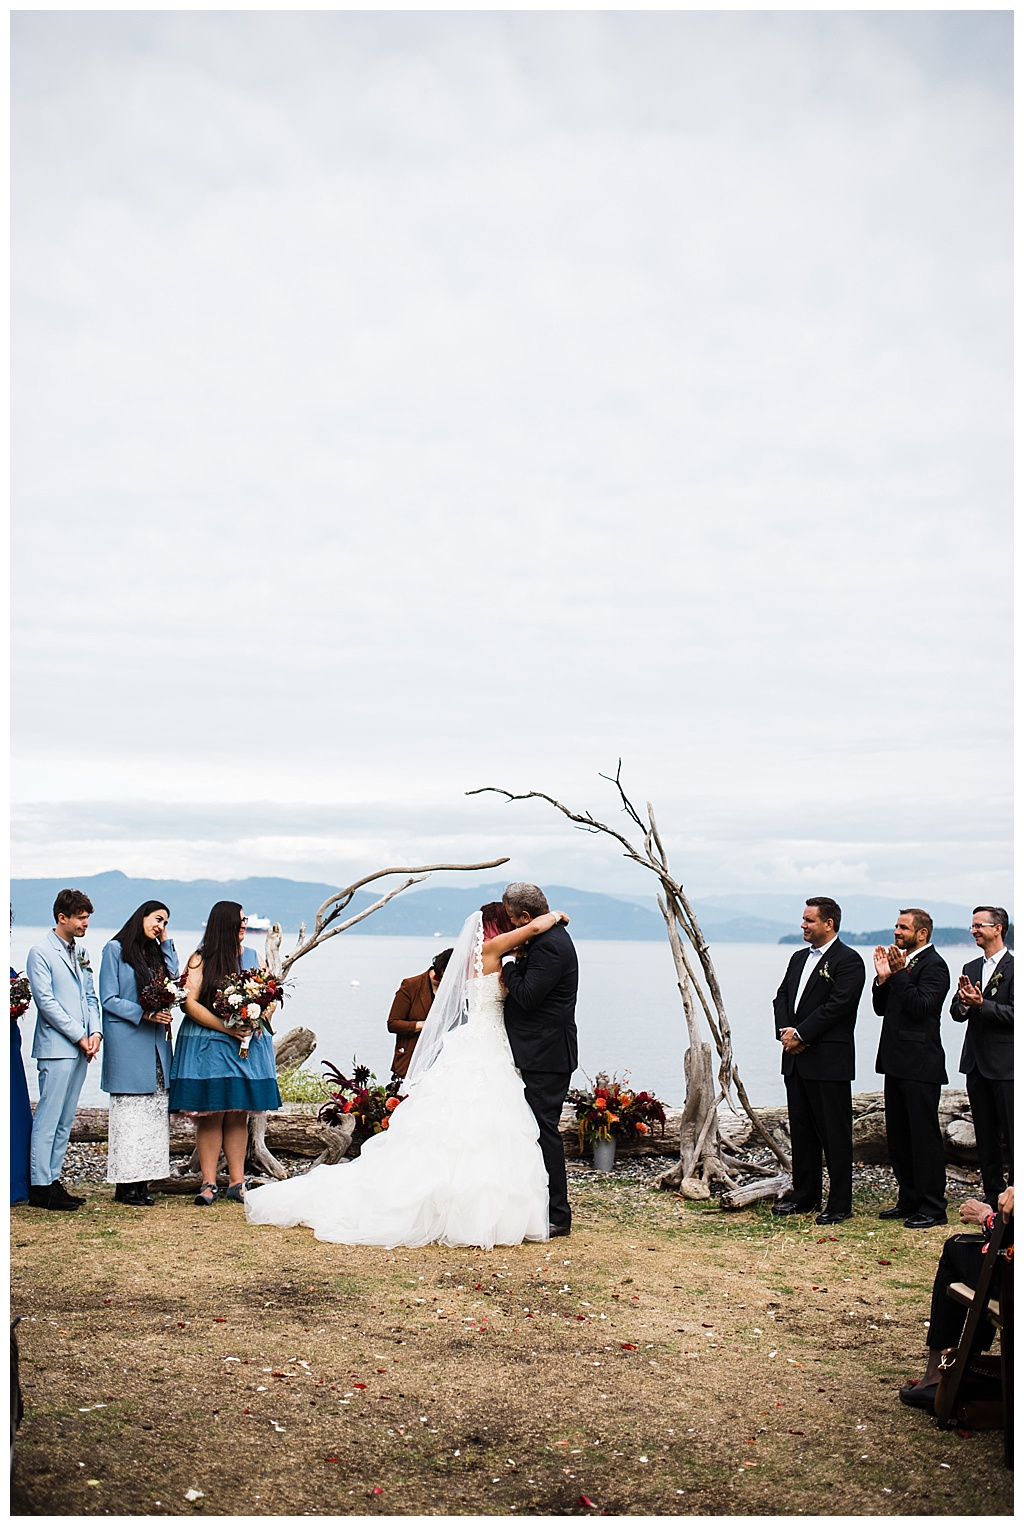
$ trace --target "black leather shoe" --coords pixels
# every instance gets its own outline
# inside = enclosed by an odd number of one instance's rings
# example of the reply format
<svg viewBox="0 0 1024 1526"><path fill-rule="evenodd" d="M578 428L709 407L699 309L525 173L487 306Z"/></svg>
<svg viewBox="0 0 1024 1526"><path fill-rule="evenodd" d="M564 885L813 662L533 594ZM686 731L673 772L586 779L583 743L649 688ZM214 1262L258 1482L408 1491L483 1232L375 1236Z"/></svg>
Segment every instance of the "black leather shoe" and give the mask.
<svg viewBox="0 0 1024 1526"><path fill-rule="evenodd" d="M84 1197L75 1196L67 1192L60 1180L51 1183L50 1192L50 1200L49 1207L77 1208L83 1205L86 1201Z"/></svg>
<svg viewBox="0 0 1024 1526"><path fill-rule="evenodd" d="M815 1206L804 1207L789 1199L782 1199L774 1204L771 1211L774 1216L788 1216L799 1213L804 1214L814 1212Z"/></svg>
<svg viewBox="0 0 1024 1526"><path fill-rule="evenodd" d="M839 1224L848 1220L852 1217L852 1213L840 1213L829 1211L825 1211L817 1215L815 1220L816 1224L828 1226Z"/></svg>
<svg viewBox="0 0 1024 1526"><path fill-rule="evenodd" d="M80 1209L85 1198L76 1198L75 1193L69 1191L59 1177L58 1180L50 1182L50 1192L55 1192L59 1199L66 1199Z"/></svg>
<svg viewBox="0 0 1024 1526"><path fill-rule="evenodd" d="M897 1205L879 1211L877 1217L882 1220L891 1220L904 1218L909 1211L905 1208Z"/></svg>
<svg viewBox="0 0 1024 1526"><path fill-rule="evenodd" d="M133 1184L134 1202L137 1206L155 1206L155 1199L149 1194L147 1181L142 1181Z"/></svg>
<svg viewBox="0 0 1024 1526"><path fill-rule="evenodd" d="M923 1229L938 1226L945 1226L948 1222L945 1215L939 1217L921 1213L917 1213L904 1220L904 1227L912 1229Z"/></svg>
<svg viewBox="0 0 1024 1526"><path fill-rule="evenodd" d="M58 1193L52 1184L48 1187L30 1187L30 1205L45 1208L52 1211L76 1211L82 1205L76 1200L71 1198L62 1191Z"/></svg>
<svg viewBox="0 0 1024 1526"><path fill-rule="evenodd" d="M903 1404L930 1412L934 1412L934 1402L937 1390L937 1383L924 1384L919 1382L915 1382L902 1387L899 1392L900 1399Z"/></svg>
<svg viewBox="0 0 1024 1526"><path fill-rule="evenodd" d="M129 1183L116 1183L115 1187L114 1202L120 1204L130 1204L133 1184Z"/></svg>
<svg viewBox="0 0 1024 1526"><path fill-rule="evenodd" d="M571 1233L571 1226L561 1226L549 1225L549 1238L568 1237Z"/></svg>

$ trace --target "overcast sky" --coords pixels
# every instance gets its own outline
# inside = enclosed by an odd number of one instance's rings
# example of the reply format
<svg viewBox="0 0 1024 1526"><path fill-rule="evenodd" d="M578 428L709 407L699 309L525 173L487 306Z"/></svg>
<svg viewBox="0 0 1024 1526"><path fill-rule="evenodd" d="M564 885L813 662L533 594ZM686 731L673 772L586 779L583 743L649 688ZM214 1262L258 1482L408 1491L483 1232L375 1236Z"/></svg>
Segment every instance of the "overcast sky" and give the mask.
<svg viewBox="0 0 1024 1526"><path fill-rule="evenodd" d="M513 855L512 873L591 888L650 890L602 844L564 829L548 808L463 798L476 785L538 788L612 818L615 760L638 799L654 799L678 869L696 894L765 888L1010 902L1010 12L867 13L27 13L14 15L14 873L76 875L110 868L169 877L274 873L342 882L383 862Z"/></svg>

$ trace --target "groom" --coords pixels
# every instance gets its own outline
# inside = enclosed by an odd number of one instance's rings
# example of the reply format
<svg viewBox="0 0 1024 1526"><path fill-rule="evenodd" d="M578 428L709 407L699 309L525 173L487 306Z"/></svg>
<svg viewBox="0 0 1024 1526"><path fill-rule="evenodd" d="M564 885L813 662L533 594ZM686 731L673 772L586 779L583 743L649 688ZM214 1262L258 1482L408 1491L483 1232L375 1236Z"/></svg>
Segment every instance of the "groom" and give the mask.
<svg viewBox="0 0 1024 1526"><path fill-rule="evenodd" d="M575 948L562 922L529 941L524 954L503 964L502 979L508 992L503 1015L513 1057L524 1082L526 1100L538 1121L541 1148L549 1180L549 1217L551 1237L570 1235L571 1218L566 1179L565 1152L559 1128L562 1107L578 1060L575 1011L578 983L578 963ZM514 926L521 926L550 910L544 893L537 886L515 881L503 891L503 904Z"/></svg>

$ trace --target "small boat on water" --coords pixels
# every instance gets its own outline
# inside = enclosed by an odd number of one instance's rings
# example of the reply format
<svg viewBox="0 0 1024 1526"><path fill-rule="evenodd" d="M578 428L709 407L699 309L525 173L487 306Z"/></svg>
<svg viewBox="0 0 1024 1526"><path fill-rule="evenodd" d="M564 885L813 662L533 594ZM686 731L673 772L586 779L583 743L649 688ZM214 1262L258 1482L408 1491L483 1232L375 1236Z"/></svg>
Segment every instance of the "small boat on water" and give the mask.
<svg viewBox="0 0 1024 1526"><path fill-rule="evenodd" d="M256 933L265 933L270 931L271 925L270 919L262 916L249 915L247 919L247 932L251 934Z"/></svg>

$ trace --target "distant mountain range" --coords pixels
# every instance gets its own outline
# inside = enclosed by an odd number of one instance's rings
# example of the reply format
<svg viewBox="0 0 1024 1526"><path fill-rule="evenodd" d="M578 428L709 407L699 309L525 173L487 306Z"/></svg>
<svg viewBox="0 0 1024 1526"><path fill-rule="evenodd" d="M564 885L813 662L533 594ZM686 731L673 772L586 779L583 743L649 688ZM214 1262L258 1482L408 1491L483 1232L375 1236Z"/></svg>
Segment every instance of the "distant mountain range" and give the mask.
<svg viewBox="0 0 1024 1526"><path fill-rule="evenodd" d="M227 881L130 878L117 870L95 875L73 877L71 884L87 893L95 906L94 921L101 928L119 928L137 906L147 899L164 898L170 903L173 925L184 930L200 929L213 903L223 899L239 901L249 914L280 922L286 933L296 932L301 921L311 927L317 908L339 887L266 876ZM470 911L489 900L499 899L504 882L453 887L437 875L424 888L407 891L358 926L360 934L447 936L455 934ZM768 893L702 897L693 904L708 942L774 942L798 932L804 902L800 896ZM619 897L562 886L545 886L550 903L570 914L572 932L577 938L654 941L666 937L655 896ZM51 926L53 899L69 879L25 878L11 881L11 903L18 923L29 926ZM882 897L861 895L843 897L843 930L883 941L872 930L880 925L893 926L900 903ZM938 923L963 930L965 943L971 908L933 902L925 904ZM354 896L345 917L366 908L401 880L396 876Z"/></svg>

